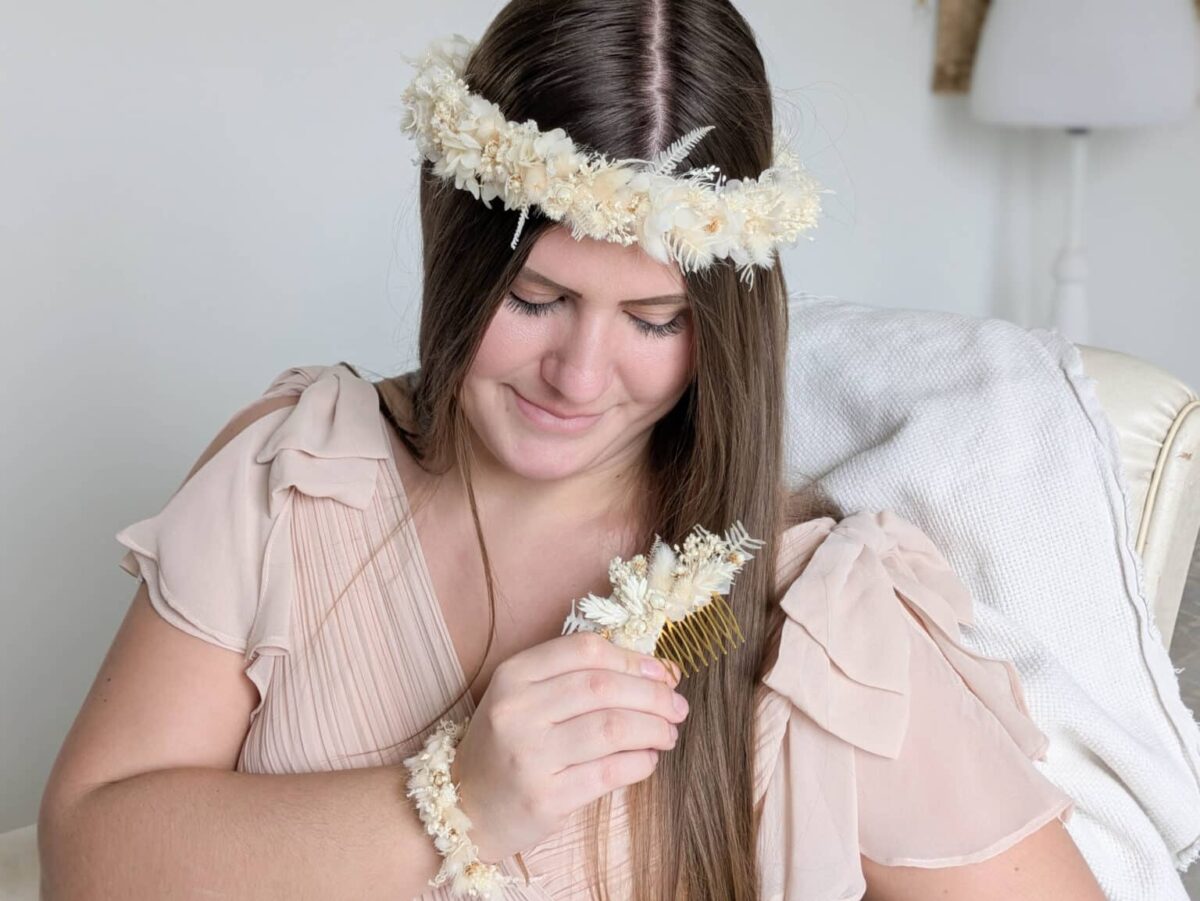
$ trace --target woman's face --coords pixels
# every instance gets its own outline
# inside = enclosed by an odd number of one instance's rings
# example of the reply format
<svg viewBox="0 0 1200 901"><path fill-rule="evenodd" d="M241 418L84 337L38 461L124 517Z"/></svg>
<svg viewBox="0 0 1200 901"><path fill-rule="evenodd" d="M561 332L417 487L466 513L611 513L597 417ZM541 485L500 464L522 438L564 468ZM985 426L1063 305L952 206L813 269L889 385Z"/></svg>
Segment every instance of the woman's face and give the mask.
<svg viewBox="0 0 1200 901"><path fill-rule="evenodd" d="M693 328L685 284L677 266L659 263L639 248L588 238L576 241L565 226L555 226L540 235L525 264L492 320L464 384L464 410L473 428L499 466L532 480L553 480L592 470L621 471L644 454L651 427L677 403L693 375Z"/></svg>

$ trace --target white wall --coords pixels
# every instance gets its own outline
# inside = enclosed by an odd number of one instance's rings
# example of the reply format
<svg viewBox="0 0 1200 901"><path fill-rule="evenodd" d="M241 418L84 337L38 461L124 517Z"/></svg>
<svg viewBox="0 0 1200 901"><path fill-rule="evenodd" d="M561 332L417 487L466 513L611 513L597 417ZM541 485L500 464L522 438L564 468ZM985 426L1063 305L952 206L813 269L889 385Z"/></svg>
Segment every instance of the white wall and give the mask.
<svg viewBox="0 0 1200 901"><path fill-rule="evenodd" d="M103 5L6 4L0 14L0 342L9 375L0 382L6 440L0 443L0 563L6 628L0 631L0 831L34 821L45 776L133 595L135 582L118 568L117 529L157 511L222 423L287 366L350 360L387 375L414 365L417 282L414 148L398 131L399 95L409 71L401 55L418 53L429 37L455 30L476 38L500 3L228 2L186 6L115 0ZM798 150L819 179L836 192L817 238L785 253L791 290L867 303L1003 316L1034 325L1050 297L1049 267L1062 231L1064 138L992 129L968 118L965 98L930 93L935 13L909 0L744 0L739 4L758 31L776 87L793 104ZM1151 133L1094 136L1088 217L1096 343L1138 354L1200 386L1200 120Z"/></svg>

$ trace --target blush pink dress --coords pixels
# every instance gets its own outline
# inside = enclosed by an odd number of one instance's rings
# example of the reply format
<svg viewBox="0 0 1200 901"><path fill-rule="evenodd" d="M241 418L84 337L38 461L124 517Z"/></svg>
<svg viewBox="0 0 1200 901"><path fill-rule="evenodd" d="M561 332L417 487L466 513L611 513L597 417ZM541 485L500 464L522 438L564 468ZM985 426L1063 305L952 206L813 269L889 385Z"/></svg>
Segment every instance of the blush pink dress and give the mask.
<svg viewBox="0 0 1200 901"><path fill-rule="evenodd" d="M923 531L888 510L806 521L784 533L776 573L785 612L777 660L756 690L756 743L753 774L763 901L829 901L861 898L866 890L859 854L885 865L945 867L983 860L1008 848L1057 816L1067 822L1075 804L1032 763L1044 759L1049 741L1031 719L1013 663L971 652L961 641L959 624L972 622L972 597ZM279 774L398 764L420 746L423 735L392 745L431 720L466 683L412 522L384 542L408 504L373 385L341 365L290 367L272 381L263 396L298 395L298 403L267 413L240 432L176 490L159 513L118 531L122 569L146 582L154 608L168 622L197 638L244 654L246 672L260 693L236 767L247 773ZM583 810L564 829L521 853L533 879L527 882L514 857L501 862L504 871L522 880L504 895L512 899L587 899ZM631 885L624 789L613 796L609 882L617 897L627 897ZM473 713L469 692L451 712L457 718ZM446 888L429 888L419 898L451 898Z"/></svg>

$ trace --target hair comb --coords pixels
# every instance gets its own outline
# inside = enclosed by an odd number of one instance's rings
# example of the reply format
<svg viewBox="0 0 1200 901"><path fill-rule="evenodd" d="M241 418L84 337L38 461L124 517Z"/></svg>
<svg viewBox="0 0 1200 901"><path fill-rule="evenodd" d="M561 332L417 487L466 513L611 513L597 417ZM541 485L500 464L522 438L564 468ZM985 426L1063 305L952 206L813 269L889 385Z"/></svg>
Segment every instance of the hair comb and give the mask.
<svg viewBox="0 0 1200 901"><path fill-rule="evenodd" d="M610 596L602 598L590 593L585 598L573 600L571 610L565 620L562 635L583 631L594 631L616 644L672 662L689 675L746 640L726 598L735 576L764 542L750 537L738 521L722 538L696 525L680 547L665 544L657 534L648 555L639 554L627 561L615 556L609 564L609 578L614 590Z"/></svg>

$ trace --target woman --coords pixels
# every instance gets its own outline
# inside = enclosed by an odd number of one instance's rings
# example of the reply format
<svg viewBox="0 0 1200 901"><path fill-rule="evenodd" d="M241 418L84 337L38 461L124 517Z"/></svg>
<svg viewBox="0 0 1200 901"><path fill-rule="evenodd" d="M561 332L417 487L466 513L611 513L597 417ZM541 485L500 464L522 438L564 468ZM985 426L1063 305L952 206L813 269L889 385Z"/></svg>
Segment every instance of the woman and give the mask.
<svg viewBox="0 0 1200 901"><path fill-rule="evenodd" d="M53 769L39 818L45 897L450 898L428 880L451 867L406 791L418 752L440 718L466 723L451 766L479 872L494 873L506 898L748 898L1102 898L1093 877L1063 827L1074 804L1031 765L1047 744L1026 713L1011 663L976 657L956 642L971 600L927 537L890 511L843 516L811 493L787 494L782 479L783 376L787 333L785 277L773 257L751 282L724 257L694 267L643 236L634 244L579 235L545 208L500 204L471 177L487 154L462 145L455 159L421 167L421 208L425 269L419 371L369 383L347 364L290 368L228 422L159 515L122 529L123 567L144 580ZM534 121L610 158L650 160L709 124L702 141L687 141L685 172L715 165L729 179L754 179L774 164L771 93L748 23L723 0L658 3L635 0L514 1L499 13L464 66L465 83L512 122ZM655 534L675 544L698 522L719 530L739 519L764 545L729 593L745 641L688 677L593 635L559 635L570 599L609 592L608 561L645 551ZM892 579L908 577L903 601Z"/></svg>

